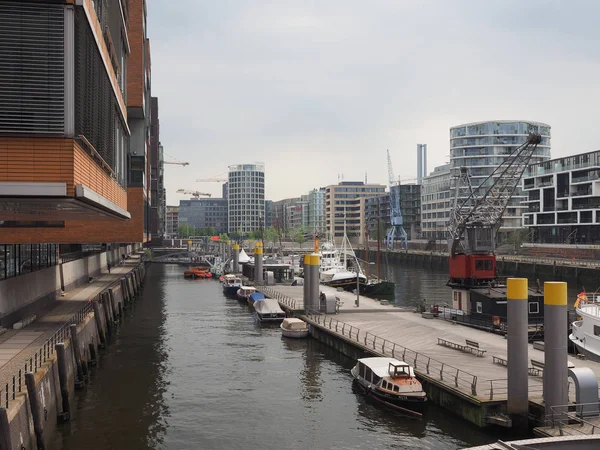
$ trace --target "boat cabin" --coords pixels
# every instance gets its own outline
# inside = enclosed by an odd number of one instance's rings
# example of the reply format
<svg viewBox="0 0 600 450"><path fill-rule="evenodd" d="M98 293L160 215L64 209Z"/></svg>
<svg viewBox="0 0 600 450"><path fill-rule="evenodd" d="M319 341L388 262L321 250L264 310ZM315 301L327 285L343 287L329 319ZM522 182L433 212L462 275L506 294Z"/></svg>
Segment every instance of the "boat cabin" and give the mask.
<svg viewBox="0 0 600 450"><path fill-rule="evenodd" d="M390 362L388 368L388 373L393 379L398 378L404 378L414 376L414 372L412 372L412 369L407 363L401 362L398 363Z"/></svg>
<svg viewBox="0 0 600 450"><path fill-rule="evenodd" d="M379 358L364 358L357 361L358 375L368 382L374 385L380 385L385 386L389 384L391 386L390 390L398 391L398 387L394 382L403 378L410 378L414 377L414 371L407 363L391 358Z"/></svg>

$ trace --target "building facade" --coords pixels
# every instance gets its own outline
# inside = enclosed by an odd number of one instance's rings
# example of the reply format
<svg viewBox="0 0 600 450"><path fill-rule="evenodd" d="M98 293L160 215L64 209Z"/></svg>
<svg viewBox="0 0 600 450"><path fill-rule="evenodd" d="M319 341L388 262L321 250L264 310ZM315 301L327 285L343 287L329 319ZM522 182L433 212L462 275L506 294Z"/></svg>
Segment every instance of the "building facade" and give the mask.
<svg viewBox="0 0 600 450"><path fill-rule="evenodd" d="M150 194L151 204L149 220L150 235L153 245L160 245L165 233L166 195L164 183L164 158L163 147L160 141L160 132L159 109L158 98L152 96L151 101L150 143L149 151L150 169Z"/></svg>
<svg viewBox="0 0 600 450"><path fill-rule="evenodd" d="M523 190L527 197L523 204L526 208L523 218L523 224L531 231L530 241L537 243L562 244L600 244L600 151L592 152L554 159L530 165L523 176Z"/></svg>
<svg viewBox="0 0 600 450"><path fill-rule="evenodd" d="M514 121L490 121L472 123L455 126L450 129L450 169L453 173L461 167L469 167L472 185L478 186L518 147L525 143L529 134L533 132L541 134L542 139L530 161L534 164L549 159L551 151L551 129L549 125L538 122ZM504 214L500 229L500 233L513 231L522 228L522 215L527 207L521 203L527 198L519 189L512 197Z"/></svg>
<svg viewBox="0 0 600 450"><path fill-rule="evenodd" d="M273 201L271 200L265 200L265 229L275 225L273 225Z"/></svg>
<svg viewBox="0 0 600 450"><path fill-rule="evenodd" d="M293 198L288 198L273 202L273 212L272 218L273 226L283 234L290 234L294 228L291 222L291 214L293 210L293 207L296 203L301 201L301 197L295 197Z"/></svg>
<svg viewBox="0 0 600 450"><path fill-rule="evenodd" d="M264 227L265 215L265 172L264 165L260 164L240 164L229 166L228 185L228 232L230 235L235 234L240 234L244 235L252 231L256 231Z"/></svg>
<svg viewBox="0 0 600 450"><path fill-rule="evenodd" d="M177 235L177 231L179 226L179 222L178 218L179 214L179 206L166 206L166 232L167 238L175 238Z"/></svg>
<svg viewBox="0 0 600 450"><path fill-rule="evenodd" d="M335 185L330 185L325 188L325 221L326 231L332 239L339 243L343 239L345 227L346 233L351 242L358 244L361 237L361 224L363 223L360 199L364 197L374 197L382 195L385 191L385 186L376 184L366 184L363 182L355 182L345 181Z"/></svg>
<svg viewBox="0 0 600 450"><path fill-rule="evenodd" d="M320 188L311 190L308 195L308 231L315 233L326 233L325 218L325 188Z"/></svg>
<svg viewBox="0 0 600 450"><path fill-rule="evenodd" d="M447 235L447 230L453 199L451 192L451 184L452 180L449 163L441 166L436 167L432 173L423 178L421 188L421 234L422 238L430 240L445 240Z"/></svg>
<svg viewBox="0 0 600 450"><path fill-rule="evenodd" d="M213 228L217 234L227 233L228 227L228 203L227 199L213 198L199 199L181 200L179 205L178 218L178 226L187 225L194 228L198 231Z"/></svg>

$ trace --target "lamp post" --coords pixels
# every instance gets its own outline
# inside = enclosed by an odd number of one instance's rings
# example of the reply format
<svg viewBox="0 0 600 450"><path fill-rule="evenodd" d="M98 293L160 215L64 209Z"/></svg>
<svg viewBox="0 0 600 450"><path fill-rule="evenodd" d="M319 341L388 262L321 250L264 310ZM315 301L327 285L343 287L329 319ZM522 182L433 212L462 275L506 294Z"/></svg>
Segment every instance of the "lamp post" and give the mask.
<svg viewBox="0 0 600 450"><path fill-rule="evenodd" d="M358 307L360 306L360 264L358 259L354 254L354 260L356 267L356 289L357 297L355 302L355 306ZM373 265L376 264L368 261L362 261L366 263L365 264L369 265Z"/></svg>

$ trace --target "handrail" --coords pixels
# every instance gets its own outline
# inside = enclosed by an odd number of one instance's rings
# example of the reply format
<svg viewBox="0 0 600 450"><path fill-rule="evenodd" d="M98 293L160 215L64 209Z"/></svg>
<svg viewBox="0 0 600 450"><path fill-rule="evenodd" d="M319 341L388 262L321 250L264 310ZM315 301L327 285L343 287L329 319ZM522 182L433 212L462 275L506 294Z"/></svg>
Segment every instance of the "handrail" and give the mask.
<svg viewBox="0 0 600 450"><path fill-rule="evenodd" d="M426 355L407 348L389 340L377 336L367 331L363 331L359 328L329 316L324 315L319 312L307 309L306 317L321 326L336 332L349 339L382 355L401 358L405 362L411 363L414 370L419 372L423 375L442 381L449 382L455 387L471 393L472 396L477 396L477 376L432 358Z"/></svg>
<svg viewBox="0 0 600 450"><path fill-rule="evenodd" d="M281 303L293 310L296 310L296 300L271 288L267 286L263 283L257 284L255 282L255 287L268 296L277 300Z"/></svg>
<svg viewBox="0 0 600 450"><path fill-rule="evenodd" d="M593 403L583 403L568 405L558 405L550 407L551 412L545 416L546 420L546 423L550 423L553 429L556 425L560 429L562 434L564 426L569 424L570 421L576 421L581 427L588 424L591 428L591 433L587 433L572 427L570 429L579 433L587 435L592 434L592 435L600 432L600 425L592 423L583 419L584 407L588 406L600 409L600 402L595 402ZM575 412L570 412L569 409L575 407ZM579 407L579 413L576 411Z"/></svg>

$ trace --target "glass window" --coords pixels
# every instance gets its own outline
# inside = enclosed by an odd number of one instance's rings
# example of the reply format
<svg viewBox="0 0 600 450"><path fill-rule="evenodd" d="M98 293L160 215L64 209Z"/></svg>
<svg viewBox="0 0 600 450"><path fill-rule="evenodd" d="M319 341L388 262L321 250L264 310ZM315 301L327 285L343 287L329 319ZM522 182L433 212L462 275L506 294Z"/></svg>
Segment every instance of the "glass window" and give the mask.
<svg viewBox="0 0 600 450"><path fill-rule="evenodd" d="M539 304L536 302L529 302L529 313L532 314L538 314L539 312Z"/></svg>

